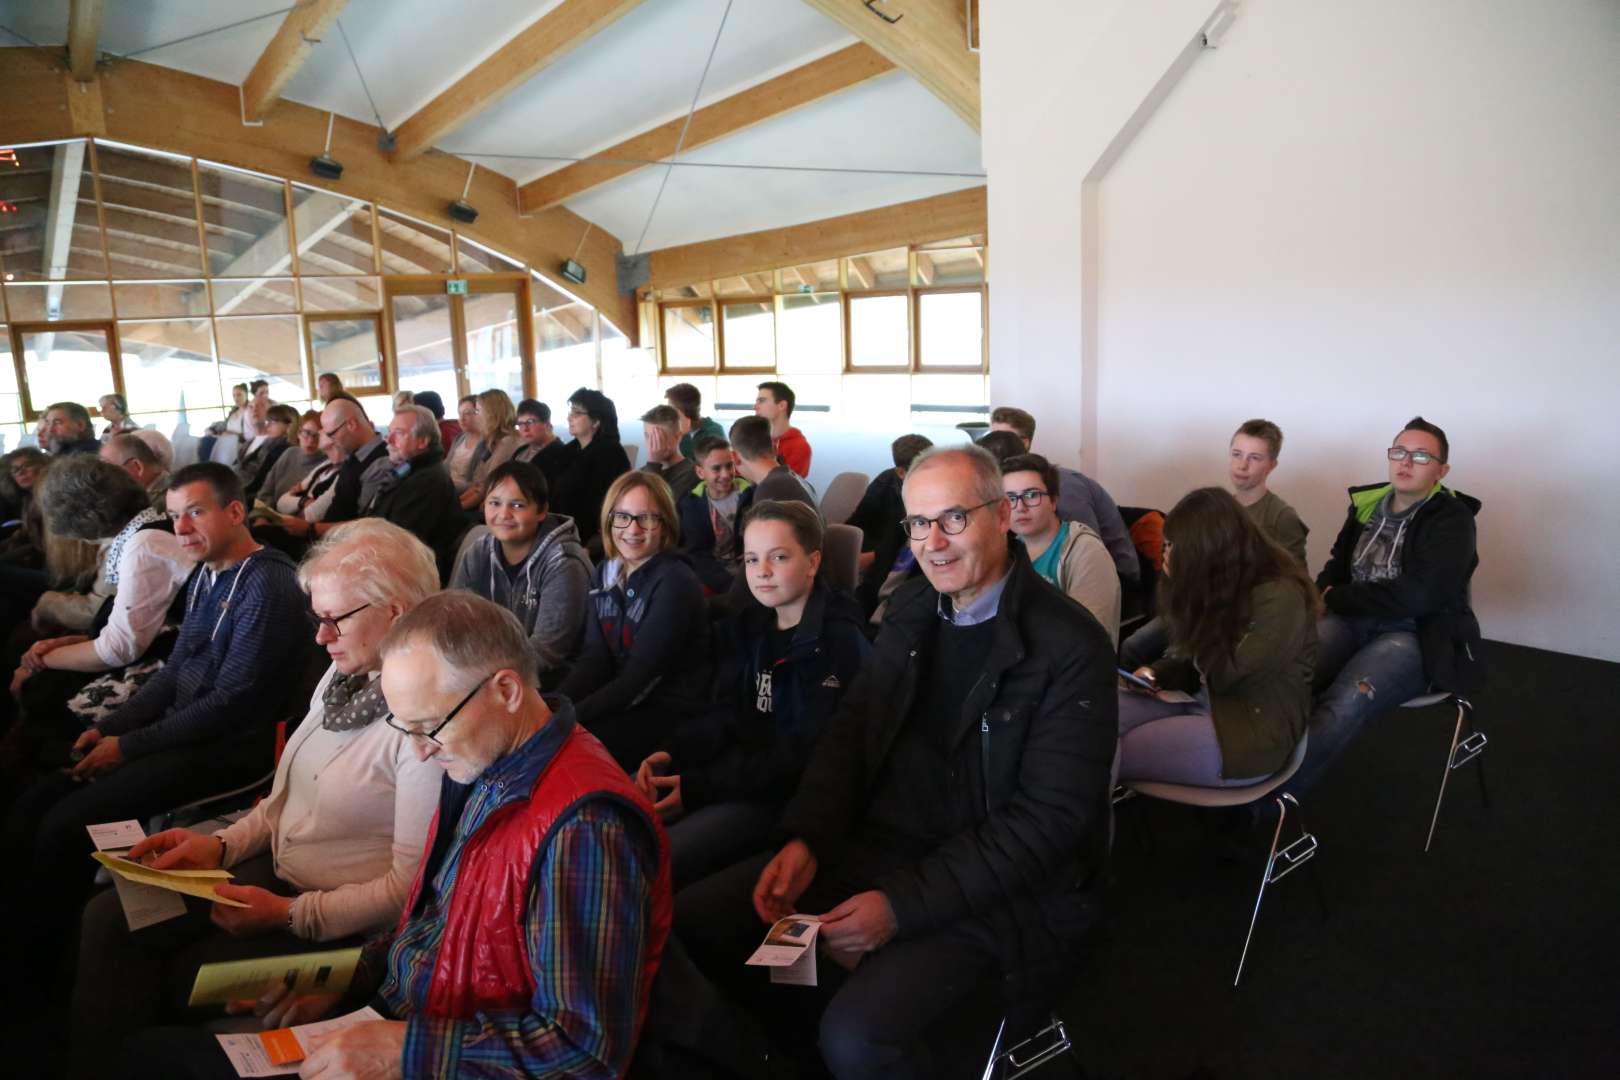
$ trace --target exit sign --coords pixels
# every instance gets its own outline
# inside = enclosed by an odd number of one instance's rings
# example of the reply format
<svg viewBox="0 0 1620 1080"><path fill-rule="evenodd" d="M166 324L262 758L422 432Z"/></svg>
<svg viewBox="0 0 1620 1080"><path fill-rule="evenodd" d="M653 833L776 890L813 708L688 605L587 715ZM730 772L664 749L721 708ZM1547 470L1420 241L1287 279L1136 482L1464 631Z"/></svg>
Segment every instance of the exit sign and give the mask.
<svg viewBox="0 0 1620 1080"><path fill-rule="evenodd" d="M468 291L468 282L464 279L451 279L446 282L446 292L450 295L467 295Z"/></svg>

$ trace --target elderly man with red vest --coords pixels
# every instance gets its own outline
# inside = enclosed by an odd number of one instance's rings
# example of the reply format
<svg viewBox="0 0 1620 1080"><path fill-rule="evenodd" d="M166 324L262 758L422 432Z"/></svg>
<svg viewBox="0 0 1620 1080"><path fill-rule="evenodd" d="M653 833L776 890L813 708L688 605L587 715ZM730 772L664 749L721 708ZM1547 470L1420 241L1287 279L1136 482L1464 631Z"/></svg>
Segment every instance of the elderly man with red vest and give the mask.
<svg viewBox="0 0 1620 1080"><path fill-rule="evenodd" d="M260 1003L266 1027L300 1023L357 1007L367 999L387 1019L354 1024L316 1043L300 1073L321 1078L494 1076L609 1078L624 1076L634 1052L671 921L671 887L667 842L651 806L593 736L577 725L568 701L539 695L535 663L521 627L508 611L467 592L439 593L397 621L382 643L382 691L392 711L385 719L411 736L419 756L436 758L446 771L426 854L395 932L366 946L348 994L279 999L274 992ZM152 1031L136 1040L134 1053L162 1076L232 1074L217 1046L211 1070L172 1032Z"/></svg>

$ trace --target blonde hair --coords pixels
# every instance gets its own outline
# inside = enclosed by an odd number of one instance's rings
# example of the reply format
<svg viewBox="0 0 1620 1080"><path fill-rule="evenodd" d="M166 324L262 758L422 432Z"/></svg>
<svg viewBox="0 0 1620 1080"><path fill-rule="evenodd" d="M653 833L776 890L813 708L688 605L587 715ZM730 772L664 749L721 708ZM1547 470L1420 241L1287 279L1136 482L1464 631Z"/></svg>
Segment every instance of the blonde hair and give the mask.
<svg viewBox="0 0 1620 1080"><path fill-rule="evenodd" d="M493 446L516 434L516 412L510 397L501 389L489 389L477 395L477 405L480 415L480 431L486 445Z"/></svg>
<svg viewBox="0 0 1620 1080"><path fill-rule="evenodd" d="M678 546L679 540L679 523L672 494L668 485L659 475L633 470L622 474L612 483L603 500L599 524L605 558L610 559L619 557L611 526L611 516L621 499L636 488L646 488L662 521L658 537L658 551L662 552Z"/></svg>
<svg viewBox="0 0 1620 1080"><path fill-rule="evenodd" d="M439 591L440 581L435 554L411 533L380 518L364 518L337 525L310 549L298 570L298 582L307 594L317 578L338 577L351 584L359 598L378 606L397 606L408 612Z"/></svg>

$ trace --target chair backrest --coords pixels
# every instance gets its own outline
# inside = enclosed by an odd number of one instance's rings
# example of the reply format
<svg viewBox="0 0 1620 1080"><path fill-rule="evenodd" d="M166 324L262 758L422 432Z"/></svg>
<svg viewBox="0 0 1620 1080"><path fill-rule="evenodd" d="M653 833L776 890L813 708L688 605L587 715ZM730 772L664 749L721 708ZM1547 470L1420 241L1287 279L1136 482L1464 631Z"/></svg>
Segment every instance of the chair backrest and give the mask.
<svg viewBox="0 0 1620 1080"><path fill-rule="evenodd" d="M822 497L820 507L824 520L831 524L846 523L856 508L870 483L870 479L866 474L858 472L844 472L836 475L828 485L826 492Z"/></svg>
<svg viewBox="0 0 1620 1080"><path fill-rule="evenodd" d="M237 462L238 452L241 440L239 435L233 432L228 432L217 437L212 450L210 461L225 464L234 468Z"/></svg>
<svg viewBox="0 0 1620 1080"><path fill-rule="evenodd" d="M631 469L637 469L640 456L641 448L639 444L622 444L623 449L628 459Z"/></svg>
<svg viewBox="0 0 1620 1080"><path fill-rule="evenodd" d="M862 529L854 526L839 523L828 525L825 533L820 574L829 587L851 593L859 582L859 560L863 537Z"/></svg>
<svg viewBox="0 0 1620 1080"><path fill-rule="evenodd" d="M175 471L196 461L199 439L190 433L189 424L182 420L175 428L169 439L173 450L171 469Z"/></svg>

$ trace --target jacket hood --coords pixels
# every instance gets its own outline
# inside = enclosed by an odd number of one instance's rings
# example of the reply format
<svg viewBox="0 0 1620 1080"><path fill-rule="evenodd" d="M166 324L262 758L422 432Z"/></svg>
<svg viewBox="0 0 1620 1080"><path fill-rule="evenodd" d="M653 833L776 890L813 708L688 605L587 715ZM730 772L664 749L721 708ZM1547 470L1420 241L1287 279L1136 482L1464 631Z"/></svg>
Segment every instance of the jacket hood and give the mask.
<svg viewBox="0 0 1620 1080"><path fill-rule="evenodd" d="M750 482L739 475L734 478L733 489L733 494L739 494L751 486ZM706 482L700 481L690 490L691 494L701 497L706 497Z"/></svg>
<svg viewBox="0 0 1620 1080"><path fill-rule="evenodd" d="M634 572L637 587L645 590L668 574L677 563L683 564L690 570L694 566L687 554L674 547L655 555ZM591 594L600 593L615 585L624 584L624 579L619 576L622 571L623 559L616 557L611 559L605 559L593 570Z"/></svg>
<svg viewBox="0 0 1620 1080"><path fill-rule="evenodd" d="M1392 488L1392 484L1385 482L1348 488L1348 492L1357 520L1364 525L1370 520L1379 503ZM1481 500L1446 487L1437 481L1426 501L1432 500L1437 493L1454 498L1472 514L1477 515L1482 506Z"/></svg>

